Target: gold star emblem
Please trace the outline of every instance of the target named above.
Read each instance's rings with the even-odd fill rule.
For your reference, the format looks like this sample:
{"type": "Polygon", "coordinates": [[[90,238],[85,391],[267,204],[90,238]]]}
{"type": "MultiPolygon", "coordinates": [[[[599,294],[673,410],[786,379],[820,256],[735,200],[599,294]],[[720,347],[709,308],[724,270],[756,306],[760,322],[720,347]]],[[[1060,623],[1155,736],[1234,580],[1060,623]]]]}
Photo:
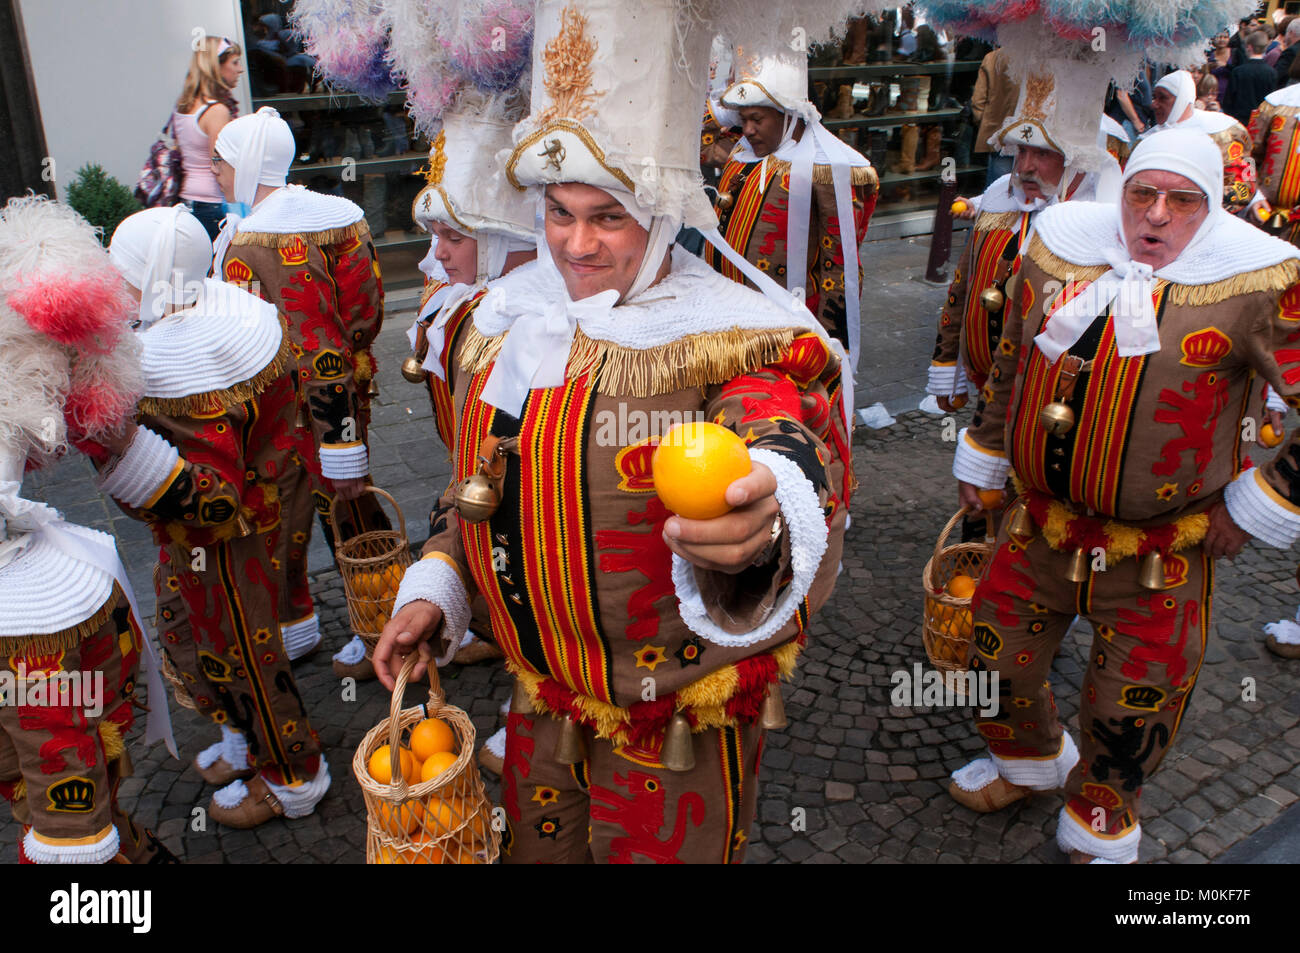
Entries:
{"type": "Polygon", "coordinates": [[[666,647],[647,645],[637,651],[633,656],[637,659],[635,667],[644,667],[653,672],[658,665],[666,660],[666,647]]]}
{"type": "Polygon", "coordinates": [[[1176,494],[1178,490],[1178,483],[1168,482],[1156,490],[1157,498],[1163,502],[1171,500],[1176,494]]]}

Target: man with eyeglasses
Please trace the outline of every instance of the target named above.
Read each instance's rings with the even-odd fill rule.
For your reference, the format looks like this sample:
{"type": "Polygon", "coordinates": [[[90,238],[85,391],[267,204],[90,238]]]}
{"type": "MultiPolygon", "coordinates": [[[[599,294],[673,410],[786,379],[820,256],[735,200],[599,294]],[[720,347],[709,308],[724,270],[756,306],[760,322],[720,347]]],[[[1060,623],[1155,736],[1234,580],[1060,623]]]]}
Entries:
{"type": "Polygon", "coordinates": [[[1300,257],[1295,248],[1248,226],[1219,207],[1222,161],[1218,147],[1200,132],[1173,130],[1142,141],[1125,168],[1121,205],[1068,204],[1043,211],[1028,245],[1013,267],[1006,336],[971,427],[960,436],[954,466],[963,503],[974,503],[978,489],[1000,487],[1013,467],[1023,496],[1005,522],[974,599],[971,669],[998,675],[1001,704],[996,716],[975,718],[990,754],[955,772],[949,793],[976,811],[993,811],[1038,792],[1065,788],[1057,840],[1074,861],[1136,862],[1139,854],[1139,793],[1175,737],[1202,663],[1210,624],[1215,559],[1235,556],[1251,536],[1284,548],[1300,537],[1300,450],[1290,444],[1275,462],[1253,468],[1242,456],[1240,419],[1264,378],[1295,407],[1300,390],[1300,350],[1289,345],[1300,331],[1300,257]],[[1081,753],[1060,723],[1048,681],[1052,660],[1076,614],[1091,622],[1096,633],[1080,697],[1081,753]]]}

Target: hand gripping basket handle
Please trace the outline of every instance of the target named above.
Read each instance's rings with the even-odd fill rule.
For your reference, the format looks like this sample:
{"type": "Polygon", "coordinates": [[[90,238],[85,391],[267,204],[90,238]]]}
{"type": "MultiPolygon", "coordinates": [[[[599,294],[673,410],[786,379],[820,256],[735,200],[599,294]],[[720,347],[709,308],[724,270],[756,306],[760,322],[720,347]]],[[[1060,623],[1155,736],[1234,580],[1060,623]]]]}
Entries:
{"type": "MultiPolygon", "coordinates": [[[[381,488],[368,484],[363,491],[380,496],[387,500],[397,515],[396,530],[404,541],[409,544],[406,531],[404,515],[399,505],[393,496],[381,488]]],[[[328,514],[331,525],[335,527],[336,539],[338,535],[337,530],[338,525],[335,518],[336,510],[341,497],[335,492],[331,502],[328,514]]]]}
{"type": "MultiPolygon", "coordinates": [[[[936,567],[942,551],[947,544],[948,537],[961,520],[972,511],[969,506],[962,506],[949,520],[940,534],[936,541],[933,555],[936,567]]],[[[986,537],[996,537],[996,532],[991,511],[985,510],[984,513],[986,537]]]]}
{"type": "MultiPolygon", "coordinates": [[[[404,692],[413,671],[419,659],[419,653],[416,651],[407,656],[397,676],[390,701],[390,712],[388,724],[391,772],[390,777],[394,779],[401,778],[399,748],[401,727],[400,720],[404,692]]],[[[442,706],[443,698],[436,666],[432,658],[428,662],[426,672],[430,684],[429,707],[436,708],[442,706]]],[[[404,777],[401,783],[405,785],[404,777]]]]}

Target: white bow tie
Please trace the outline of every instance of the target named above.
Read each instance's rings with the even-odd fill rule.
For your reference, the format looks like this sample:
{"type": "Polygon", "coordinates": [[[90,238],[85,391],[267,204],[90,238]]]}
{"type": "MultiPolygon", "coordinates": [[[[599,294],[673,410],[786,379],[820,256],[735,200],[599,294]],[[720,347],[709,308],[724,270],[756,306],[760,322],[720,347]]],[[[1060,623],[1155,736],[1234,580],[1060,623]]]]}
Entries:
{"type": "Polygon", "coordinates": [[[1151,266],[1132,260],[1125,249],[1115,245],[1104,250],[1103,254],[1111,269],[1094,281],[1078,295],[1052,313],[1043,332],[1035,337],[1035,345],[1053,363],[1081,338],[1097,317],[1113,304],[1111,311],[1118,353],[1122,357],[1133,357],[1160,351],[1160,342],[1153,301],[1153,270],[1151,266]]]}

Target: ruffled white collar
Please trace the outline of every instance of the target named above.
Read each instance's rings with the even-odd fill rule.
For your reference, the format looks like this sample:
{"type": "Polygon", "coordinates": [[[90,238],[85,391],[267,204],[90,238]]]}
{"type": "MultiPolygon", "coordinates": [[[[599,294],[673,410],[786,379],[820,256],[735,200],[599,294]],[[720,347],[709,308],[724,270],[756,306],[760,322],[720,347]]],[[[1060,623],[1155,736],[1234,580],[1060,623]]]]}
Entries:
{"type": "Polygon", "coordinates": [[[256,206],[248,215],[238,222],[237,231],[281,234],[308,233],[349,226],[362,219],[364,213],[360,207],[343,197],[324,194],[292,184],[278,189],[256,206]]]}

